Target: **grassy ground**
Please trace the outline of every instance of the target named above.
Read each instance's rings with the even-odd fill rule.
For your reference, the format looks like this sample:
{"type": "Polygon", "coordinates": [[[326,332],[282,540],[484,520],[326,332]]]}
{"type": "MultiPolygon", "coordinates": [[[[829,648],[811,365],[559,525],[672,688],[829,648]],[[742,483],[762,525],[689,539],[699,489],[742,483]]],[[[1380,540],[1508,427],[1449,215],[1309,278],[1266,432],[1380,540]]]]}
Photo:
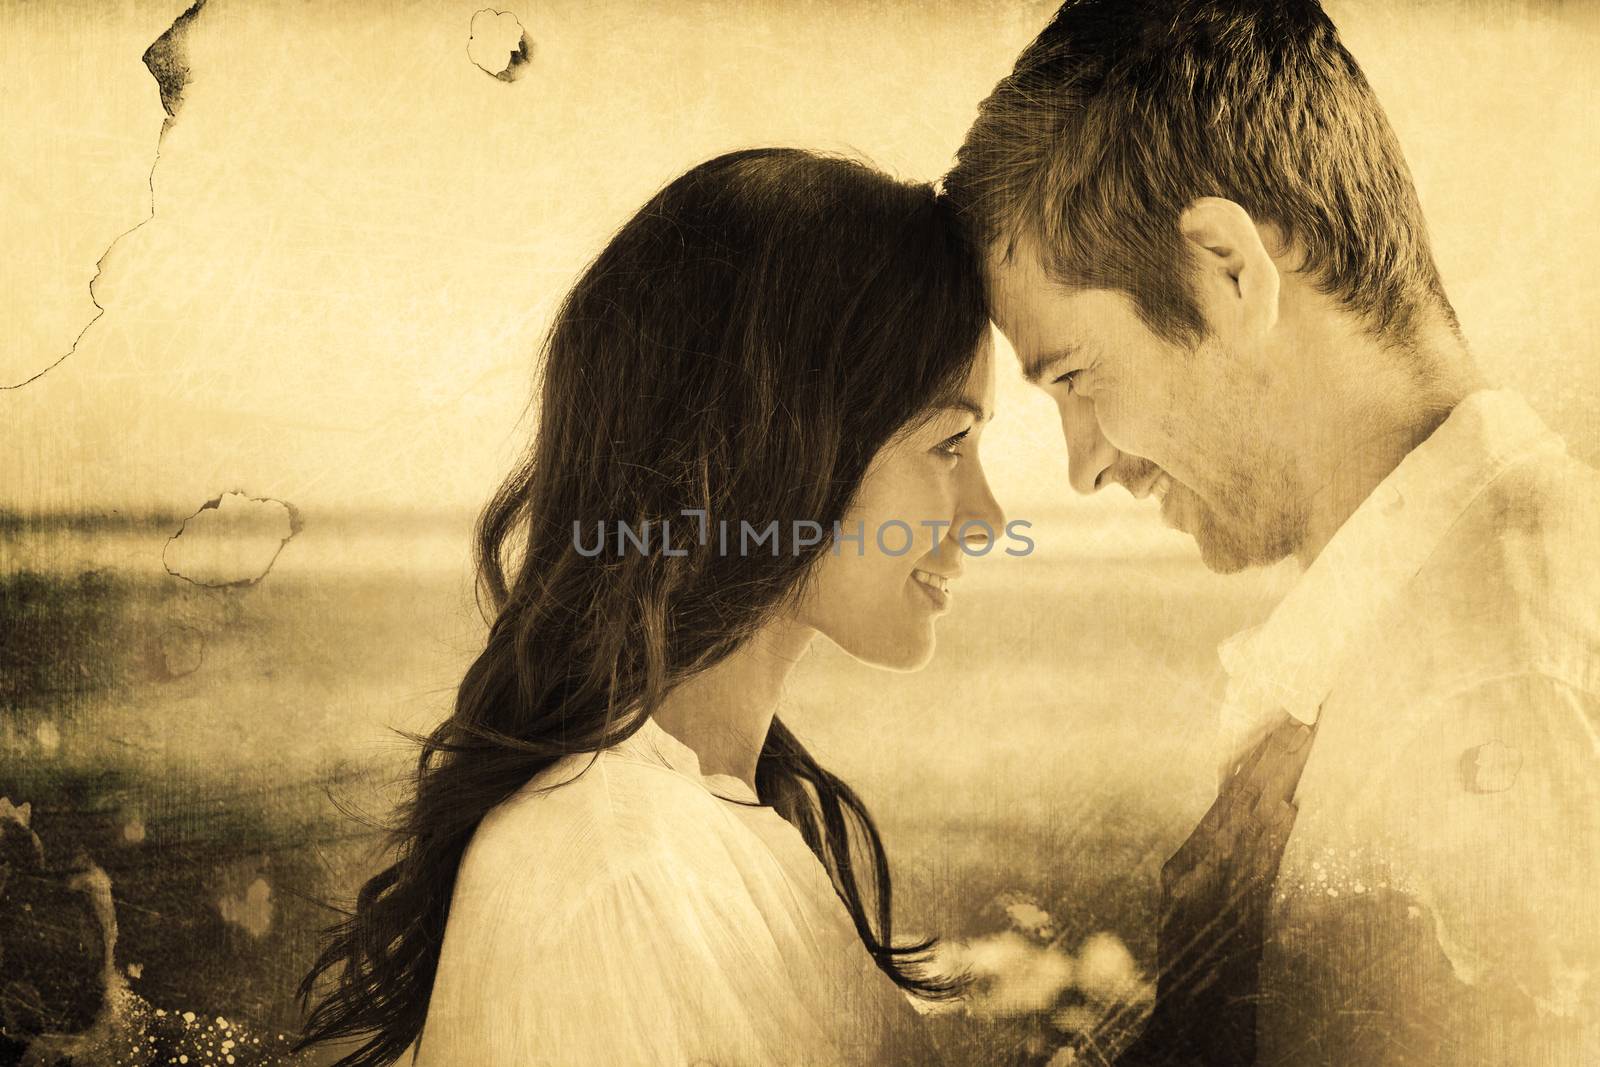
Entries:
{"type": "MultiPolygon", "coordinates": [[[[158,564],[168,526],[127,524],[116,529],[11,529],[0,537],[0,618],[6,629],[0,686],[0,795],[32,804],[32,828],[58,863],[89,857],[109,874],[121,929],[115,959],[133,990],[155,1006],[287,1033],[298,1018],[289,995],[328,913],[318,901],[346,896],[373,862],[372,835],[337,812],[328,794],[380,815],[411,751],[386,728],[422,729],[441,715],[478,637],[457,528],[379,530],[318,524],[315,516],[257,586],[213,591],[170,577],[158,564]]],[[[905,929],[967,938],[1006,925],[996,899],[1020,893],[1050,913],[1068,950],[1095,932],[1112,931],[1149,967],[1156,871],[1208,801],[1215,641],[1264,613],[1270,583],[1212,578],[1191,557],[1075,552],[1071,544],[1027,558],[975,561],[942,628],[936,662],[915,675],[883,675],[820,644],[799,668],[781,715],[874,806],[895,866],[899,918],[905,929]]],[[[940,1019],[935,1030],[954,1061],[995,1062],[996,1045],[1021,1033],[940,1019]]]]}

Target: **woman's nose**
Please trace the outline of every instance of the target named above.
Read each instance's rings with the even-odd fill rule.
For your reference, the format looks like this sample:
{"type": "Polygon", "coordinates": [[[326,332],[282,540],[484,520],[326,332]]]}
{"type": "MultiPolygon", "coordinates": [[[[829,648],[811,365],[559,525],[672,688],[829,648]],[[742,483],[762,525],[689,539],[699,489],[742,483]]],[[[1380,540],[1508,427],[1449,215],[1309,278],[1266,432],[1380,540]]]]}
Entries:
{"type": "Polygon", "coordinates": [[[986,540],[992,544],[1006,525],[1006,515],[994,496],[982,467],[975,464],[969,484],[965,486],[957,520],[953,527],[953,534],[958,540],[971,545],[980,544],[986,540]]]}

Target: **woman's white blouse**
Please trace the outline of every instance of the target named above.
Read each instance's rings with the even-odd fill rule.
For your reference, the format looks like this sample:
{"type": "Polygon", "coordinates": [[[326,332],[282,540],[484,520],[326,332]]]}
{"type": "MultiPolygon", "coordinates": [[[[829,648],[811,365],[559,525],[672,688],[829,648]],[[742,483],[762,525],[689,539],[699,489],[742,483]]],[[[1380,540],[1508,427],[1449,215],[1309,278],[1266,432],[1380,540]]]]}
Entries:
{"type": "Polygon", "coordinates": [[[459,872],[417,1062],[427,1067],[553,1064],[702,1064],[706,1065],[847,1064],[921,1060],[924,1054],[915,1013],[905,995],[874,965],[821,864],[793,827],[732,776],[702,776],[695,753],[649,720],[633,738],[596,756],[571,757],[542,774],[486,817],[468,847],[459,872]]]}

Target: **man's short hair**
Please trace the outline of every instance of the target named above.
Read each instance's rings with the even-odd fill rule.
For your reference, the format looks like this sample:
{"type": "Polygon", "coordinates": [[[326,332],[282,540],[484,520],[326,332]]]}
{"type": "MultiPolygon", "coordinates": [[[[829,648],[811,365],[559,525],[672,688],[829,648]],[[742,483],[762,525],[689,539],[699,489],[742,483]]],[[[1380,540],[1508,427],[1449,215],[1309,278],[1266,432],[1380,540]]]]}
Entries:
{"type": "Polygon", "coordinates": [[[981,247],[1011,254],[1020,235],[1034,236],[1049,275],[1068,285],[1126,291],[1148,327],[1171,340],[1192,343],[1206,335],[1204,319],[1188,282],[1189,250],[1177,226],[1184,207],[1201,196],[1225,197],[1240,204],[1257,222],[1272,222],[1304,252],[1303,268],[1344,307],[1361,315],[1375,337],[1403,346],[1414,339],[1419,312],[1436,311],[1454,329],[1456,321],[1433,262],[1420,207],[1400,146],[1364,76],[1316,0],[1068,0],[985,101],[944,185],[981,247]]]}

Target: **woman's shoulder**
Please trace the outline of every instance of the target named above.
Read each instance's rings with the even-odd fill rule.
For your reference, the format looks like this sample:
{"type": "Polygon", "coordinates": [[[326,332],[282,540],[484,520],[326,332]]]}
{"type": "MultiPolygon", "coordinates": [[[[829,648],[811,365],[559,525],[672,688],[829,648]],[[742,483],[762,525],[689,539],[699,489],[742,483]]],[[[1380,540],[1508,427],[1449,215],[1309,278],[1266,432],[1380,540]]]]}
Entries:
{"type": "Polygon", "coordinates": [[[532,891],[544,882],[557,888],[569,900],[585,885],[642,873],[655,863],[704,848],[719,835],[738,828],[728,825],[722,802],[697,782],[670,768],[630,758],[624,753],[608,751],[566,758],[537,776],[484,817],[465,854],[457,881],[499,881],[510,879],[532,891]]]}
{"type": "Polygon", "coordinates": [[[742,807],[712,792],[705,780],[654,761],[637,747],[564,761],[538,777],[487,817],[462,861],[432,996],[424,1048],[449,1049],[454,1062],[517,1063],[536,1062],[753,1062],[748,1050],[761,1049],[760,1062],[840,1062],[828,1028],[861,1009],[869,990],[900,1005],[892,986],[886,991],[815,857],[789,862],[771,846],[771,811],[742,807]],[[830,1048],[802,1055],[806,1040],[822,1040],[830,1048]]]}

